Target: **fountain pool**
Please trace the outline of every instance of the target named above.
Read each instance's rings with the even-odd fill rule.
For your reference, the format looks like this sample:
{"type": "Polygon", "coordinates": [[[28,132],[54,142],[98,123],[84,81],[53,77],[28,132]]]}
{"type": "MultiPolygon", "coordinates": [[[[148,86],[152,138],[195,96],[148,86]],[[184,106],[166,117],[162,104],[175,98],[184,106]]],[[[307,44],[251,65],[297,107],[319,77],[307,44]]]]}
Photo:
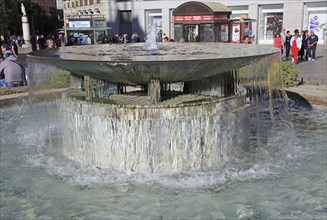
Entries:
{"type": "Polygon", "coordinates": [[[322,219],[326,219],[327,150],[325,146],[327,123],[326,108],[316,106],[311,110],[294,108],[290,105],[289,123],[292,123],[293,129],[286,129],[279,135],[273,133],[271,126],[261,126],[267,134],[265,144],[257,146],[254,141],[249,150],[241,155],[238,160],[227,164],[219,169],[208,172],[163,172],[159,173],[120,171],[102,169],[77,163],[63,156],[58,116],[59,103],[46,103],[0,109],[0,144],[1,148],[0,161],[0,219],[322,219]]]}
{"type": "MultiPolygon", "coordinates": [[[[46,63],[71,71],[71,86],[62,101],[32,104],[0,109],[1,153],[0,199],[1,219],[322,219],[326,218],[326,126],[326,108],[305,109],[288,102],[281,89],[280,52],[272,48],[240,45],[208,44],[204,51],[200,44],[172,46],[171,50],[147,51],[139,56],[133,56],[126,47],[110,47],[99,49],[100,56],[89,56],[90,51],[66,48],[61,51],[36,52],[28,57],[36,63],[28,63],[32,71],[31,82],[34,91],[42,80],[47,82],[47,69],[43,68],[46,63]],[[142,91],[138,94],[122,93],[117,86],[121,83],[148,84],[149,93],[142,91]],[[182,83],[185,89],[177,92],[166,89],[168,83],[182,83]],[[122,56],[108,55],[108,48],[124,51],[122,56]],[[193,48],[191,53],[187,51],[183,52],[182,48],[193,48]],[[175,47],[179,47],[182,52],[176,53],[175,47]]],[[[136,54],[141,51],[132,49],[136,54]]]]}

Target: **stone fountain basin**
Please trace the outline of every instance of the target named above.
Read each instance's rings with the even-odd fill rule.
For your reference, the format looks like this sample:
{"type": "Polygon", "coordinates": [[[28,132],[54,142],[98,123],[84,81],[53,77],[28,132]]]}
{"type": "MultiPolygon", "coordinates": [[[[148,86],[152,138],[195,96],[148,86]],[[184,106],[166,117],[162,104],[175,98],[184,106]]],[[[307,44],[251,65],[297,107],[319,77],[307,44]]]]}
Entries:
{"type": "Polygon", "coordinates": [[[50,64],[78,75],[88,75],[94,78],[106,80],[113,82],[120,82],[136,84],[145,84],[149,83],[151,79],[158,79],[163,83],[183,82],[202,79],[208,77],[234,69],[238,69],[256,60],[266,56],[279,53],[279,50],[270,46],[221,43],[158,43],[158,50],[143,50],[144,43],[136,43],[134,44],[112,44],[75,46],[63,47],[55,49],[46,49],[33,52],[28,55],[28,59],[50,64]]]}

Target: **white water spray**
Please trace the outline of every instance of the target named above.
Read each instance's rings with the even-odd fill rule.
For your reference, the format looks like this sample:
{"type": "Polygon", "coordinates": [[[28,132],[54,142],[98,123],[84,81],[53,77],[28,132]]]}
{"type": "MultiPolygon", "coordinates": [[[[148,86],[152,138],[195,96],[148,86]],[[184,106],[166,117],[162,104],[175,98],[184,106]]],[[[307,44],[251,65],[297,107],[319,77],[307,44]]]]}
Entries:
{"type": "Polygon", "coordinates": [[[156,24],[151,24],[149,28],[148,33],[145,39],[145,44],[143,48],[143,50],[157,50],[158,48],[156,40],[157,30],[156,24]]]}

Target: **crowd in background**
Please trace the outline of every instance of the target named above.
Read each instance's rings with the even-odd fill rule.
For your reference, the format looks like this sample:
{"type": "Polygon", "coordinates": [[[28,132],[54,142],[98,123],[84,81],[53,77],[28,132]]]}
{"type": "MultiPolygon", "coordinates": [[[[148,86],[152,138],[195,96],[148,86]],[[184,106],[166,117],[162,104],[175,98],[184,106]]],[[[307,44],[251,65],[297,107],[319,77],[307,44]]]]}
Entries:
{"type": "Polygon", "coordinates": [[[280,33],[276,32],[273,42],[273,46],[280,49],[282,56],[285,50],[285,56],[282,58],[287,60],[291,58],[295,65],[300,61],[315,61],[316,51],[318,41],[318,37],[312,30],[310,34],[307,30],[301,31],[301,35],[298,29],[295,29],[293,36],[289,30],[286,31],[284,27],[280,33]]]}

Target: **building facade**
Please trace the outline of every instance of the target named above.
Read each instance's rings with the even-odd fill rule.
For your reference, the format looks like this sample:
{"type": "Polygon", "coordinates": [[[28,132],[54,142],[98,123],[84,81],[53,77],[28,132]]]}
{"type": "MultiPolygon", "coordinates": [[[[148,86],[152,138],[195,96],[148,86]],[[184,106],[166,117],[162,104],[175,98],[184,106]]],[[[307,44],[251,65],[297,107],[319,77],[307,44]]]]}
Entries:
{"type": "Polygon", "coordinates": [[[46,12],[47,15],[49,15],[52,7],[53,10],[54,9],[56,9],[56,2],[57,4],[56,0],[32,0],[32,2],[37,4],[41,6],[46,12]]]}
{"type": "MultiPolygon", "coordinates": [[[[101,41],[102,37],[108,34],[128,34],[130,37],[132,33],[137,32],[142,40],[146,35],[149,28],[153,23],[161,29],[163,34],[168,37],[174,39],[174,21],[173,12],[178,6],[189,1],[136,0],[61,0],[64,14],[65,27],[77,30],[81,32],[74,34],[92,37],[94,43],[101,41]],[[76,25],[81,27],[79,30],[76,25]]],[[[324,31],[326,31],[327,9],[327,2],[322,0],[267,0],[263,1],[259,0],[240,1],[236,0],[232,1],[225,0],[217,1],[209,0],[203,1],[199,0],[199,2],[218,2],[224,4],[232,10],[231,19],[253,19],[252,31],[255,42],[259,44],[271,44],[272,42],[274,33],[280,31],[282,27],[292,32],[296,29],[314,31],[318,35],[320,44],[324,43],[324,31]]]]}

